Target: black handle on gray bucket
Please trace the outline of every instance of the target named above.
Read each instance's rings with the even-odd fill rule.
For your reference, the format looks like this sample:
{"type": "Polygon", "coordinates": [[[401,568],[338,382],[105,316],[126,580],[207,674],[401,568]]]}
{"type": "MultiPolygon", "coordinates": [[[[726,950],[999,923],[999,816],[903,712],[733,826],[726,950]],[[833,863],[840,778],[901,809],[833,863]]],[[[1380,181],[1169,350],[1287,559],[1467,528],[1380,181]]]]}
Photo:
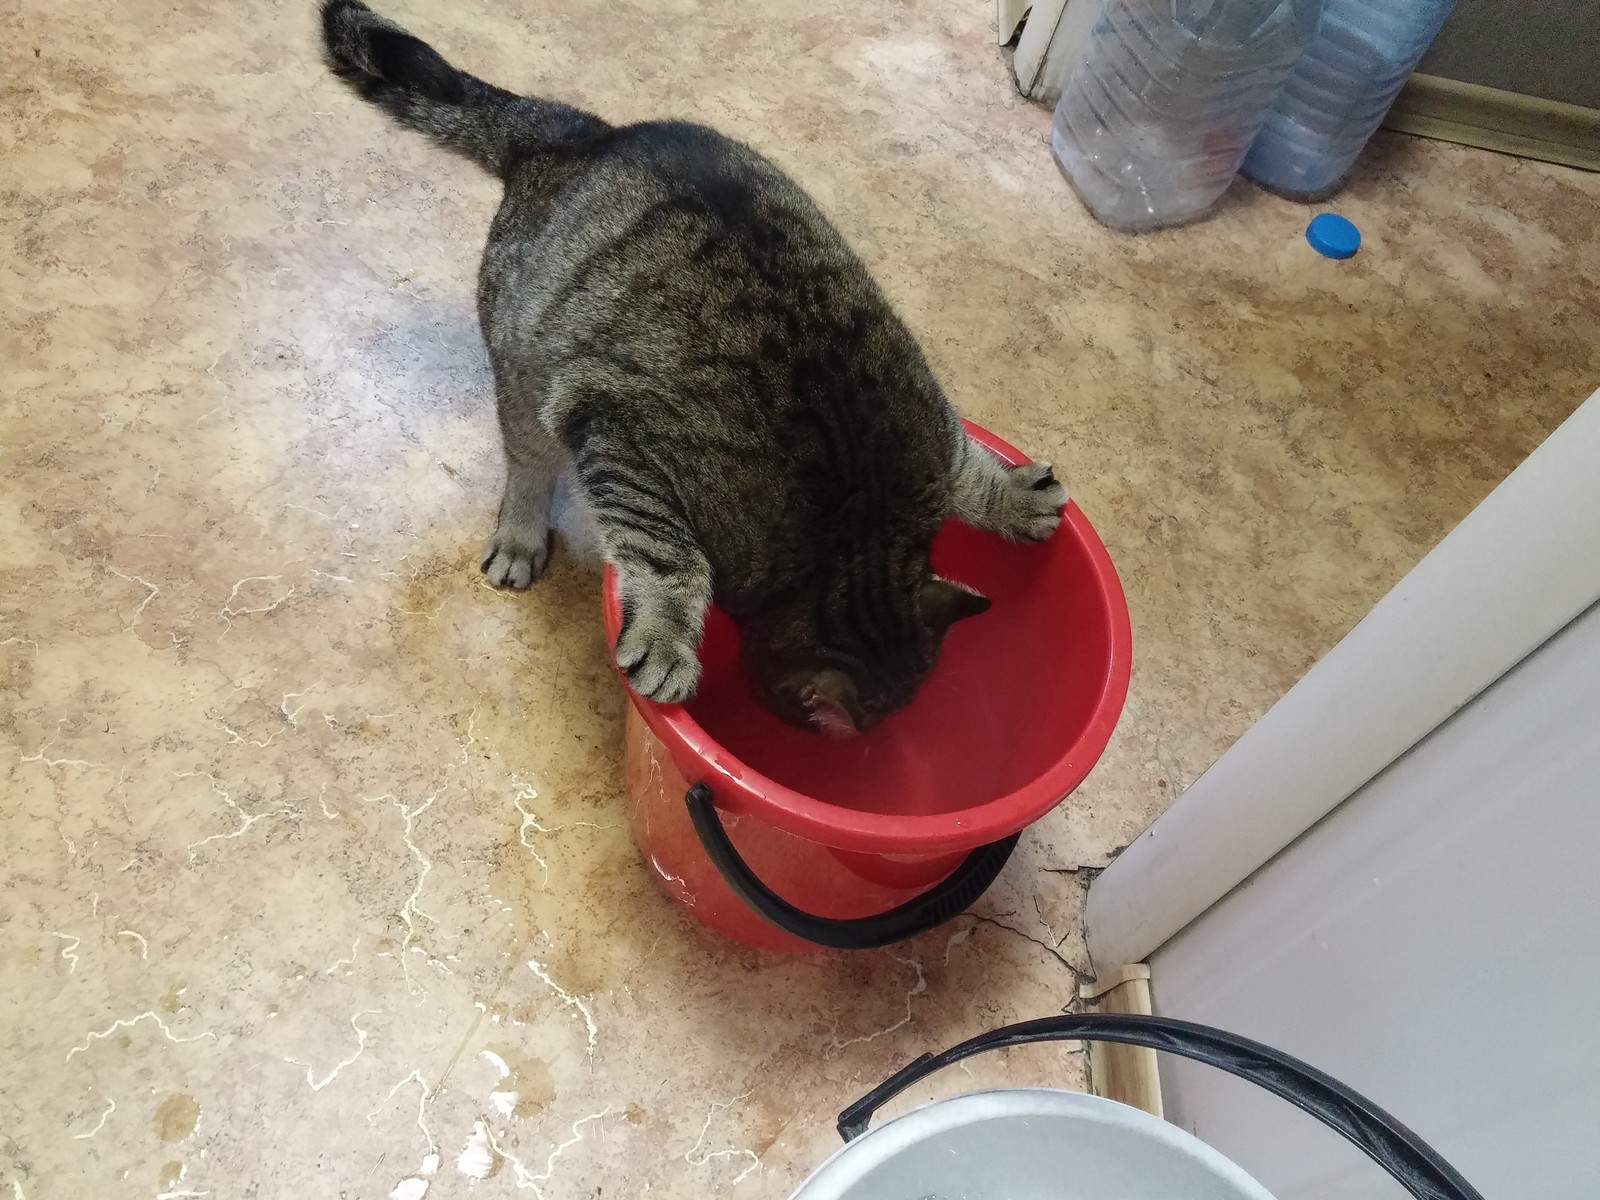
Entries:
{"type": "Polygon", "coordinates": [[[789,934],[834,949],[870,949],[898,942],[944,923],[969,907],[994,881],[1016,847],[1021,833],[975,848],[949,876],[927,892],[886,912],[855,919],[824,918],[798,909],[768,889],[738,854],[717,814],[711,788],[702,781],[689,789],[686,799],[691,820],[705,852],[734,892],[768,921],[789,934]]]}
{"type": "Polygon", "coordinates": [[[1274,1093],[1336,1130],[1381,1166],[1419,1200],[1484,1200],[1480,1193],[1411,1130],[1378,1106],[1316,1068],[1261,1043],[1203,1025],[1163,1017],[1108,1014],[1085,1014],[1053,1017],[1011,1025],[977,1036],[941,1053],[921,1056],[844,1110],[837,1119],[840,1135],[847,1143],[864,1134],[874,1113],[887,1101],[928,1074],[984,1051],[1048,1040],[1111,1041],[1162,1050],[1212,1065],[1274,1093]]]}

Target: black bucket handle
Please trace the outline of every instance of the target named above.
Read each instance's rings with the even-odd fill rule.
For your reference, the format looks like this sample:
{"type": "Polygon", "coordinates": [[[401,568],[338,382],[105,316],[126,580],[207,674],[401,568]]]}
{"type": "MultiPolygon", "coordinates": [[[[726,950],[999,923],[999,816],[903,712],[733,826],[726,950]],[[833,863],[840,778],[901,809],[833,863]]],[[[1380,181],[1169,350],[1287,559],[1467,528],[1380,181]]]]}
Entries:
{"type": "Polygon", "coordinates": [[[1107,1014],[1072,1014],[1013,1024],[975,1037],[938,1054],[924,1054],[839,1113],[838,1130],[846,1144],[864,1134],[874,1113],[888,1100],[931,1073],[984,1051],[1049,1040],[1111,1041],[1165,1051],[1211,1065],[1272,1092],[1334,1129],[1395,1178],[1417,1200],[1484,1200],[1481,1194],[1416,1134],[1377,1105],[1309,1064],[1255,1041],[1200,1024],[1154,1016],[1107,1014]]]}
{"type": "Polygon", "coordinates": [[[712,789],[702,781],[689,789],[686,796],[689,815],[705,853],[735,893],[766,920],[791,935],[825,947],[837,949],[871,949],[902,941],[944,923],[968,908],[989,887],[1009,859],[1020,838],[1020,832],[972,850],[950,875],[925,893],[883,913],[852,919],[827,918],[808,913],[782,899],[763,883],[735,849],[716,811],[712,789]]]}

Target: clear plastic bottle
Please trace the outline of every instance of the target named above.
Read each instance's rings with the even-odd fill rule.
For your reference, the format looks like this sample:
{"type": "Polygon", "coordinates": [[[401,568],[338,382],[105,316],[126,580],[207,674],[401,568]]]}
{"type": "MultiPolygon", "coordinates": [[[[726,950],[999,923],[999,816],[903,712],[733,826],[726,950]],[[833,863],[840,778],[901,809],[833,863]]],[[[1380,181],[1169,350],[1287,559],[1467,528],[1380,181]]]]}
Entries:
{"type": "Polygon", "coordinates": [[[1068,74],[1055,115],[1051,147],[1068,180],[1097,218],[1115,229],[1136,230],[1181,223],[1203,214],[1227,187],[1289,73],[1313,37],[1322,0],[1106,0],[1079,61],[1068,74]]]}
{"type": "Polygon", "coordinates": [[[1241,166],[1244,173],[1269,189],[1298,200],[1321,200],[1334,191],[1376,129],[1455,5],[1455,0],[1326,0],[1320,31],[1290,77],[1241,166]]]}

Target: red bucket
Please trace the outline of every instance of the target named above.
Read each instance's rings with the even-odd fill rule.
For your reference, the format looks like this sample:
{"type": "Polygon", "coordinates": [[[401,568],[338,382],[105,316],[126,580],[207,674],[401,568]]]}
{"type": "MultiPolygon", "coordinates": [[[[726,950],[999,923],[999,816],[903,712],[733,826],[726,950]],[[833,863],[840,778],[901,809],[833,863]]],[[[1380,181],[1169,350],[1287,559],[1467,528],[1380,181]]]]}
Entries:
{"type": "MultiPolygon", "coordinates": [[[[711,609],[701,646],[703,673],[697,693],[686,706],[661,706],[629,693],[625,763],[632,827],[646,863],[662,888],[704,924],[735,941],[766,949],[791,951],[883,945],[920,932],[961,912],[994,880],[1024,828],[1056,806],[1080,783],[1103,752],[1122,709],[1130,675],[1131,636],[1124,595],[1105,548],[1076,504],[1068,503],[1058,534],[1041,545],[1015,545],[949,521],[934,541],[934,570],[980,590],[994,602],[989,612],[952,626],[937,667],[910,706],[860,737],[837,741],[783,723],[756,702],[739,670],[738,632],[723,612],[711,609]]],[[[970,434],[1007,464],[1028,462],[1015,448],[968,422],[970,434]]],[[[609,568],[602,599],[608,640],[614,645],[621,614],[609,568]]]]}

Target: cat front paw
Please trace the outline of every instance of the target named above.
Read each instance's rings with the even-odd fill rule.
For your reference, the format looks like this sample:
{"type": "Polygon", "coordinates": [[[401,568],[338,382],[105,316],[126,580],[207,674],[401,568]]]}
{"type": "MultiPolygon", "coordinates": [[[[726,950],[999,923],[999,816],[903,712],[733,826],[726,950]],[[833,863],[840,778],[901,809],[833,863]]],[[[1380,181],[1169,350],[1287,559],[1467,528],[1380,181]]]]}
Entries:
{"type": "Polygon", "coordinates": [[[514,590],[525,590],[543,574],[549,558],[549,533],[534,534],[500,526],[486,545],[479,567],[493,587],[514,590]]]}
{"type": "Polygon", "coordinates": [[[615,657],[633,691],[641,697],[663,704],[681,704],[692,696],[698,681],[701,668],[694,644],[677,635],[677,631],[647,617],[639,617],[624,624],[616,646],[615,657]]]}
{"type": "Polygon", "coordinates": [[[1056,479],[1050,462],[1036,462],[1008,468],[1000,533],[1011,540],[1023,542],[1037,542],[1046,540],[1056,532],[1061,520],[1061,511],[1068,498],[1067,488],[1056,479]]]}

